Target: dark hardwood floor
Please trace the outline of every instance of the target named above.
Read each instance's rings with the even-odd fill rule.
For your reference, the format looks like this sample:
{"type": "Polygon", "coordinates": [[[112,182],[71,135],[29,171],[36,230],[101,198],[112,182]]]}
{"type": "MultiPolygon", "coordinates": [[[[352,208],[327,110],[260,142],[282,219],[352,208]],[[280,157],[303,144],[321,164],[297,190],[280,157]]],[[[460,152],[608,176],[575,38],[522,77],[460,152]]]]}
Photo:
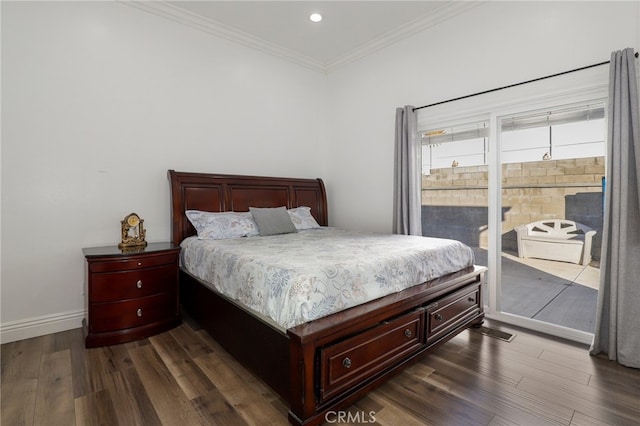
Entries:
{"type": "MultiPolygon", "coordinates": [[[[170,426],[287,424],[287,407],[277,395],[241,366],[203,331],[187,322],[177,328],[141,341],[109,347],[85,349],[80,329],[4,344],[1,348],[1,421],[2,426],[25,425],[165,425],[170,426]]],[[[487,326],[516,334],[515,338],[508,342],[470,331],[465,331],[363,398],[346,413],[336,413],[327,418],[330,424],[441,425],[640,425],[640,370],[626,368],[602,358],[589,356],[586,347],[488,321],[487,326]]]]}

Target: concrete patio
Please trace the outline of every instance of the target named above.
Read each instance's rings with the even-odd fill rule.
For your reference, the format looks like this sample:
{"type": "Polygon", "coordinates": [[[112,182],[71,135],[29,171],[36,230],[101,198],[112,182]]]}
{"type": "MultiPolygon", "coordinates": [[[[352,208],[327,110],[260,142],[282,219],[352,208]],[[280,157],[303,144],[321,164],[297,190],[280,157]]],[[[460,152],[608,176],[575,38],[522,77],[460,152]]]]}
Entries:
{"type": "MultiPolygon", "coordinates": [[[[592,266],[530,258],[518,258],[516,254],[502,253],[502,311],[579,330],[591,333],[594,331],[599,281],[599,268],[592,266]]],[[[487,253],[485,249],[474,248],[477,264],[487,265],[487,253]]],[[[489,290],[485,288],[485,298],[489,290]]]]}

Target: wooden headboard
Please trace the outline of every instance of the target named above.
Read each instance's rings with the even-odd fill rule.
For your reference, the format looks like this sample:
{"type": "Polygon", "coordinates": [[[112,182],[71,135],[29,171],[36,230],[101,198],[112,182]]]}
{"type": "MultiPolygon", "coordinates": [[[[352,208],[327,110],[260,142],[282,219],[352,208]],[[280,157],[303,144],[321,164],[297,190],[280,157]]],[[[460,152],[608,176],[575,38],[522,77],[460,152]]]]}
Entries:
{"type": "Polygon", "coordinates": [[[171,187],[171,218],[172,222],[171,237],[173,243],[178,244],[185,238],[197,233],[185,215],[185,210],[198,210],[214,212],[233,211],[248,211],[250,207],[277,207],[284,206],[288,208],[308,206],[319,224],[323,226],[328,226],[327,202],[325,189],[322,179],[309,179],[197,173],[168,171],[171,187]]]}

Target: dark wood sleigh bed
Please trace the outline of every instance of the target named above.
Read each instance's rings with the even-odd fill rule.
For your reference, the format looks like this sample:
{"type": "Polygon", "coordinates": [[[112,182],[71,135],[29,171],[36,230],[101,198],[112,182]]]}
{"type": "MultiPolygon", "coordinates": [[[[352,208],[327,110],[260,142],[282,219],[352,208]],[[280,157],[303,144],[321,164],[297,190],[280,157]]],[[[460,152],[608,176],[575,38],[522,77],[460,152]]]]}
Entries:
{"type": "MultiPolygon", "coordinates": [[[[468,327],[481,323],[484,316],[481,287],[483,283],[485,268],[473,266],[320,319],[290,328],[284,332],[225,296],[209,288],[184,270],[180,270],[180,294],[182,309],[193,318],[234,357],[253,372],[287,401],[290,407],[289,420],[292,424],[319,424],[325,421],[326,413],[346,408],[423,353],[446,341],[468,327]]],[[[189,209],[215,212],[226,211],[248,211],[249,207],[308,206],[319,225],[328,226],[326,193],[322,180],[178,172],[169,169],[171,192],[172,243],[180,244],[185,238],[197,234],[184,213],[189,209]]]]}

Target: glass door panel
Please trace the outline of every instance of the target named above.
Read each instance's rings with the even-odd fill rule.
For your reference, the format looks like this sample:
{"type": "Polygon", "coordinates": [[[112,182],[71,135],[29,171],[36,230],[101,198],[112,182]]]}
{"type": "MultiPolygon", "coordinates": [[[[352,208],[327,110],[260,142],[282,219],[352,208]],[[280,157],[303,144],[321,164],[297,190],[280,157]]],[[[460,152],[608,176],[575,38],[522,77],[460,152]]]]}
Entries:
{"type": "MultiPolygon", "coordinates": [[[[475,264],[487,266],[488,234],[488,175],[487,162],[488,122],[481,121],[421,132],[422,144],[422,226],[423,236],[446,238],[459,240],[470,246],[475,251],[475,264]]],[[[485,285],[484,302],[487,303],[487,287],[485,285]]]]}
{"type": "Polygon", "coordinates": [[[604,104],[597,104],[543,111],[498,119],[501,166],[500,199],[502,212],[500,250],[501,273],[498,278],[500,287],[499,312],[588,333],[594,333],[602,226],[604,177],[605,171],[604,104]]]}

